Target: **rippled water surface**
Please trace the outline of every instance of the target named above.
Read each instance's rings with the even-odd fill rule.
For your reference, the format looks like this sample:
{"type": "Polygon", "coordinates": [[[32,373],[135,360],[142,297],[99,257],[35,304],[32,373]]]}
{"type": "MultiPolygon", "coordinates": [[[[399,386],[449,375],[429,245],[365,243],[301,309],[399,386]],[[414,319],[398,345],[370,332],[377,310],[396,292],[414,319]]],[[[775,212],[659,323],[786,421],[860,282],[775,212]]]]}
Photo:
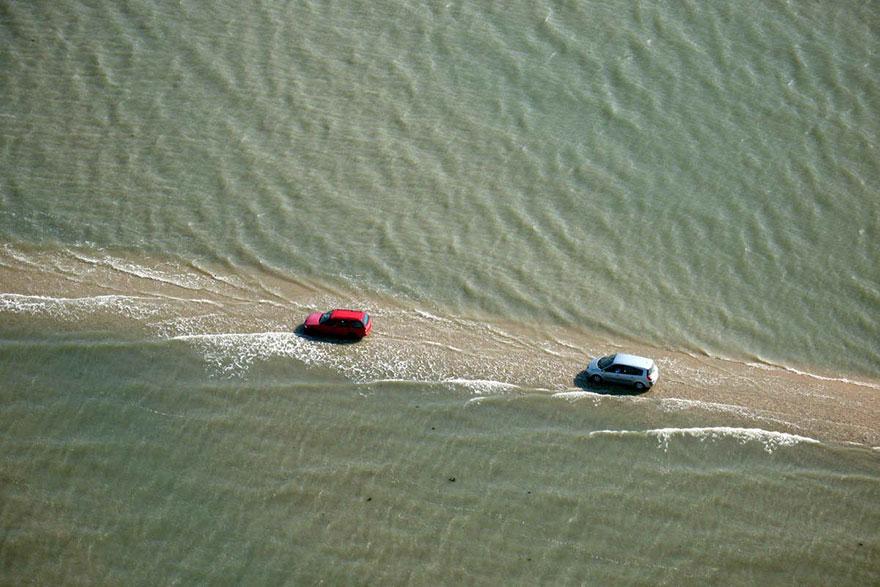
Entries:
{"type": "Polygon", "coordinates": [[[64,1],[52,3],[5,2],[0,7],[0,412],[5,433],[0,441],[0,558],[9,582],[164,583],[719,583],[872,584],[880,577],[878,427],[880,274],[876,260],[880,213],[878,10],[873,3],[742,2],[729,5],[546,1],[519,6],[473,3],[64,1]],[[581,373],[588,356],[626,349],[657,358],[662,384],[641,397],[586,384],[581,373]],[[333,306],[365,307],[375,319],[375,334],[358,345],[314,341],[295,330],[307,312],[333,306]]]}

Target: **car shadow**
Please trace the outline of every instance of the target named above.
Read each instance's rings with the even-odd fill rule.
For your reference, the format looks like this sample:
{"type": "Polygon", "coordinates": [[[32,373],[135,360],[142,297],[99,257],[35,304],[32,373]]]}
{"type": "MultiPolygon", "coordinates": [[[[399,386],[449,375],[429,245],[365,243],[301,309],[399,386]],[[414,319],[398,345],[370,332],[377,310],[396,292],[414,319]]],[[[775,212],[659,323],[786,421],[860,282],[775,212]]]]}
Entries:
{"type": "Polygon", "coordinates": [[[630,386],[604,382],[596,384],[590,381],[586,369],[577,374],[574,379],[574,385],[586,391],[598,394],[620,396],[635,396],[642,395],[648,391],[648,388],[640,391],[630,386]]]}
{"type": "Polygon", "coordinates": [[[315,336],[305,333],[305,329],[304,324],[300,324],[293,331],[295,335],[306,340],[313,341],[313,342],[340,345],[344,345],[355,344],[361,341],[361,338],[344,338],[324,336],[315,336]]]}

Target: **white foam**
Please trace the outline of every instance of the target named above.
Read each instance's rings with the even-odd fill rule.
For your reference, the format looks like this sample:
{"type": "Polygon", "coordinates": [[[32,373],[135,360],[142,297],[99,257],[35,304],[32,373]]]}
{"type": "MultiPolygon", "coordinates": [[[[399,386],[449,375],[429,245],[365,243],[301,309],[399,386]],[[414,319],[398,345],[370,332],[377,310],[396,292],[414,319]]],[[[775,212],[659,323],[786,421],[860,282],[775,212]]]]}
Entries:
{"type": "Polygon", "coordinates": [[[758,420],[784,426],[791,426],[793,423],[775,416],[770,412],[762,410],[758,410],[750,409],[744,406],[677,398],[660,398],[659,401],[660,408],[666,411],[696,409],[735,415],[747,419],[758,420]]]}
{"type": "Polygon", "coordinates": [[[184,341],[193,344],[201,351],[206,361],[217,369],[219,374],[227,376],[242,375],[257,360],[265,360],[275,357],[291,357],[307,363],[320,361],[319,348],[308,349],[301,338],[292,333],[284,332],[264,332],[260,333],[224,333],[184,334],[170,337],[169,340],[184,341]]]}
{"type": "Polygon", "coordinates": [[[508,391],[519,388],[515,384],[492,380],[469,379],[461,378],[448,378],[443,380],[444,383],[452,384],[468,388],[478,394],[495,393],[499,393],[508,391]]]}
{"type": "MultiPolygon", "coordinates": [[[[206,362],[215,369],[216,374],[228,377],[243,376],[255,362],[281,358],[293,359],[305,364],[332,368],[344,374],[356,383],[368,383],[383,378],[396,378],[406,374],[411,365],[387,360],[382,361],[371,355],[367,345],[341,345],[318,342],[291,332],[279,331],[249,333],[226,333],[186,334],[170,337],[170,340],[182,341],[194,345],[202,354],[206,362]]],[[[421,381],[414,377],[406,379],[412,381],[421,381]]]]}
{"type": "Polygon", "coordinates": [[[588,399],[591,400],[594,406],[599,406],[602,401],[610,396],[605,395],[594,392],[583,390],[568,390],[566,391],[556,392],[551,395],[551,397],[565,400],[572,402],[588,399]]]}
{"type": "Polygon", "coordinates": [[[600,396],[600,394],[593,392],[582,390],[569,390],[567,391],[557,392],[552,394],[552,398],[557,398],[569,400],[576,400],[586,398],[595,398],[600,396]]]}
{"type": "Polygon", "coordinates": [[[367,343],[351,344],[334,344],[317,341],[288,331],[211,333],[183,332],[168,338],[193,345],[218,375],[229,377],[243,376],[256,362],[279,358],[290,358],[305,364],[332,368],[357,383],[392,381],[464,386],[478,393],[497,393],[516,388],[513,384],[487,379],[445,378],[440,369],[429,358],[414,356],[405,349],[367,343]]]}
{"type": "MultiPolygon", "coordinates": [[[[373,379],[368,381],[360,382],[359,383],[364,385],[383,384],[391,384],[410,383],[414,383],[414,381],[409,379],[399,378],[389,378],[384,378],[373,379]]],[[[424,382],[418,382],[421,383],[426,383],[424,382]]]]}
{"type": "Polygon", "coordinates": [[[540,347],[541,351],[551,356],[559,358],[565,358],[568,356],[561,353],[553,350],[546,345],[540,347]]]}
{"type": "Polygon", "coordinates": [[[602,430],[590,432],[587,437],[639,437],[656,438],[659,446],[667,450],[671,439],[678,437],[689,437],[698,439],[702,442],[707,440],[712,441],[729,438],[737,441],[741,444],[756,441],[762,443],[766,452],[771,453],[777,448],[794,446],[801,443],[820,444],[817,440],[802,436],[781,432],[764,430],[756,428],[716,427],[697,427],[693,428],[668,428],[641,430],[602,430]]]}
{"type": "Polygon", "coordinates": [[[466,353],[463,349],[447,344],[428,340],[426,340],[419,343],[429,346],[432,346],[458,353],[466,353]]]}
{"type": "Polygon", "coordinates": [[[443,322],[448,322],[448,320],[419,309],[415,309],[414,312],[418,315],[424,318],[432,321],[443,322]]]}
{"type": "Polygon", "coordinates": [[[21,252],[15,249],[9,244],[4,244],[3,248],[6,255],[19,262],[26,265],[34,267],[39,267],[39,265],[21,252]]]}
{"type": "Polygon", "coordinates": [[[160,298],[141,296],[103,295],[69,298],[9,293],[0,293],[0,312],[24,313],[38,315],[43,314],[58,318],[76,318],[85,313],[108,312],[119,314],[135,318],[142,318],[154,315],[159,311],[163,302],[160,298]]]}
{"type": "Polygon", "coordinates": [[[850,379],[845,377],[837,377],[825,376],[805,371],[800,370],[796,368],[783,365],[774,365],[762,363],[750,362],[747,365],[751,367],[766,370],[782,370],[802,376],[821,381],[836,382],[876,389],[880,389],[880,384],[876,384],[871,382],[850,379]]]}
{"type": "Polygon", "coordinates": [[[109,267],[119,272],[133,276],[191,290],[203,289],[205,285],[205,279],[193,274],[167,272],[149,268],[124,260],[108,256],[99,259],[93,258],[77,252],[69,252],[73,257],[81,261],[92,265],[109,267]]]}
{"type": "MultiPolygon", "coordinates": [[[[213,300],[202,298],[187,298],[162,294],[161,294],[156,297],[177,302],[199,304],[210,305],[222,308],[223,304],[213,300]]],[[[155,298],[141,298],[144,299],[157,299],[155,298]]]]}
{"type": "Polygon", "coordinates": [[[659,398],[658,401],[662,410],[677,410],[698,409],[717,412],[729,413],[744,417],[756,417],[756,413],[743,406],[679,398],[659,398]]]}
{"type": "MultiPolygon", "coordinates": [[[[767,371],[776,371],[780,370],[821,381],[836,382],[876,389],[880,389],[880,384],[864,381],[851,379],[844,377],[837,377],[825,376],[801,370],[782,364],[777,364],[759,359],[759,361],[742,361],[719,355],[712,354],[704,351],[704,356],[713,359],[746,366],[767,371]]],[[[699,359],[703,358],[684,349],[679,351],[691,357],[699,359]]]]}

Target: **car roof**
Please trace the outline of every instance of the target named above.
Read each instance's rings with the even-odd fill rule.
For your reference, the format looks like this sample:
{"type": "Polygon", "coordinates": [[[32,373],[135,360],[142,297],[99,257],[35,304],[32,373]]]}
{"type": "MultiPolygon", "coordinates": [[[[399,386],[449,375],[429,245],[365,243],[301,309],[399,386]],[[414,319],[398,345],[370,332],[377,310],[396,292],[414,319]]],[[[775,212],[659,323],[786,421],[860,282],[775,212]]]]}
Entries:
{"type": "Polygon", "coordinates": [[[644,369],[650,369],[654,364],[653,360],[644,357],[623,353],[616,353],[614,361],[615,364],[624,364],[626,365],[644,369]]]}
{"type": "Polygon", "coordinates": [[[363,320],[366,313],[362,311],[358,310],[342,309],[333,309],[331,315],[331,319],[352,320],[363,320]]]}

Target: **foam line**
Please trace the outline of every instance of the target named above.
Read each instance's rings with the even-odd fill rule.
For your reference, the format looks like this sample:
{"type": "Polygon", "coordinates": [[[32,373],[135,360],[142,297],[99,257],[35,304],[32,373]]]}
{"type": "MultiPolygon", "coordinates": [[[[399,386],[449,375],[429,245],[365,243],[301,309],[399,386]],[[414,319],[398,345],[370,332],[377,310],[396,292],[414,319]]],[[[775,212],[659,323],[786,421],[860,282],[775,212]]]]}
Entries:
{"type": "Polygon", "coordinates": [[[836,377],[824,376],[783,365],[768,364],[764,363],[748,362],[747,365],[756,368],[768,370],[771,369],[780,369],[792,373],[821,381],[837,382],[876,389],[880,389],[880,384],[862,381],[854,380],[844,377],[836,377]]]}
{"type": "Polygon", "coordinates": [[[428,320],[440,322],[448,322],[449,320],[442,318],[423,310],[419,309],[415,309],[414,312],[418,315],[428,320]]]}
{"type": "Polygon", "coordinates": [[[429,346],[433,346],[445,349],[453,352],[462,353],[467,353],[463,349],[447,344],[442,343],[428,340],[420,341],[420,344],[424,344],[429,346]]]}
{"type": "Polygon", "coordinates": [[[515,384],[492,380],[467,379],[463,378],[447,378],[442,382],[458,385],[472,389],[475,393],[495,393],[512,390],[519,387],[515,384]]]}
{"type": "Polygon", "coordinates": [[[107,295],[90,296],[70,298],[10,293],[0,293],[0,310],[15,311],[38,311],[47,309],[52,306],[70,305],[92,307],[104,307],[111,305],[136,301],[145,301],[162,302],[161,298],[141,296],[107,295]]]}
{"type": "Polygon", "coordinates": [[[603,430],[593,431],[588,434],[588,438],[615,437],[633,437],[656,438],[660,446],[667,450],[670,440],[676,437],[690,437],[703,441],[708,440],[715,441],[720,439],[729,438],[736,440],[741,444],[754,441],[762,442],[766,452],[771,453],[777,448],[794,446],[801,443],[814,444],[819,444],[819,441],[808,437],[781,432],[764,430],[756,428],[716,427],[695,427],[693,428],[666,428],[642,430],[603,430]]]}
{"type": "Polygon", "coordinates": [[[597,393],[584,390],[570,390],[568,391],[564,391],[553,393],[551,397],[556,398],[571,400],[585,398],[589,397],[594,398],[602,397],[602,394],[597,393]]]}
{"type": "Polygon", "coordinates": [[[659,398],[659,402],[662,407],[671,410],[702,409],[702,410],[729,413],[735,414],[744,417],[758,417],[755,412],[743,406],[698,400],[687,399],[670,397],[671,398],[659,398]]]}
{"type": "Polygon", "coordinates": [[[701,356],[686,349],[677,349],[682,353],[692,358],[696,359],[707,358],[750,367],[767,371],[780,370],[821,381],[835,382],[875,389],[880,389],[880,384],[865,381],[855,380],[844,377],[834,377],[821,375],[802,370],[782,364],[778,364],[762,360],[760,358],[756,361],[743,361],[710,353],[705,351],[701,351],[701,356]]]}
{"type": "Polygon", "coordinates": [[[81,261],[92,265],[109,267],[121,273],[178,287],[191,290],[200,290],[199,280],[195,275],[173,274],[147,268],[133,263],[108,256],[101,259],[96,259],[71,251],[70,254],[75,258],[81,261]]]}

